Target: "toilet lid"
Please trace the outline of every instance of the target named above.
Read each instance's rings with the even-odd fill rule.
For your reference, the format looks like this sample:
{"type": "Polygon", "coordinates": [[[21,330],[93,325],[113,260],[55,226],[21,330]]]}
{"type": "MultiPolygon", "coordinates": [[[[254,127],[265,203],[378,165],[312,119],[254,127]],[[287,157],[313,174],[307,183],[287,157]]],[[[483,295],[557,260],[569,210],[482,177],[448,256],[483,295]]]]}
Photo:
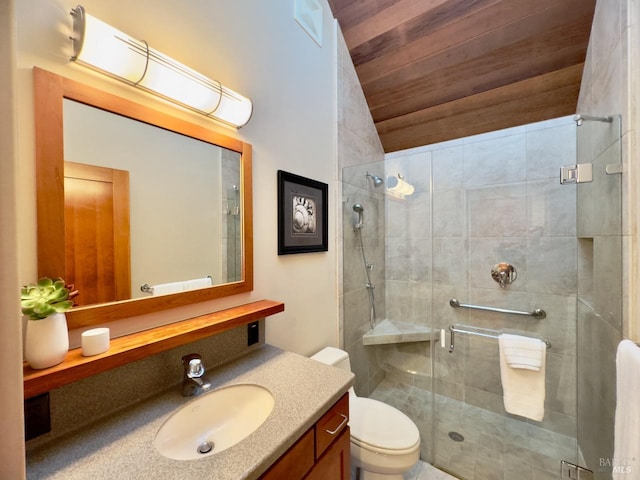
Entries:
{"type": "Polygon", "coordinates": [[[414,447],[420,440],[418,429],[412,420],[399,410],[385,403],[369,398],[356,397],[350,399],[350,426],[352,439],[358,443],[370,445],[375,448],[390,450],[405,450],[414,447]]]}

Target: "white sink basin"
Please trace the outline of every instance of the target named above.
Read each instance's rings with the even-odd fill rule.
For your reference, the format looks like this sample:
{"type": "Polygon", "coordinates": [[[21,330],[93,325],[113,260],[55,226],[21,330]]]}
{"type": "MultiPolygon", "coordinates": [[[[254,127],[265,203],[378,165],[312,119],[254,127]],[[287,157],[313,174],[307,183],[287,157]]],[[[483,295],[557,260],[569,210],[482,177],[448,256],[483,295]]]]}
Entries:
{"type": "Polygon", "coordinates": [[[203,394],[176,411],[159,429],[154,440],[155,448],[164,456],[178,460],[188,460],[201,458],[218,453],[236,444],[251,434],[267,419],[274,407],[274,396],[266,389],[258,385],[248,384],[238,384],[203,394]]]}

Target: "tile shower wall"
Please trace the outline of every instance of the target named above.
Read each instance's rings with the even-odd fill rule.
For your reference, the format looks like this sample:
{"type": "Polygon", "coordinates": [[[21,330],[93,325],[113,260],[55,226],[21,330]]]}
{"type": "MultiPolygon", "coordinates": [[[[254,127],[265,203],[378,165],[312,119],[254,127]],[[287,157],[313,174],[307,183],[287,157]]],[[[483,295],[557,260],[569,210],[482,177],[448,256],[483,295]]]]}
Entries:
{"type": "Polygon", "coordinates": [[[338,99],[337,152],[339,172],[339,179],[344,185],[335,189],[337,193],[336,210],[338,241],[343,246],[339,261],[338,271],[343,272],[342,283],[339,287],[340,323],[340,338],[344,340],[343,346],[350,354],[353,371],[356,375],[356,391],[361,395],[368,395],[380,381],[383,375],[376,352],[365,348],[362,343],[362,335],[369,327],[369,311],[359,239],[353,229],[353,203],[361,203],[365,209],[365,227],[362,232],[368,261],[374,264],[372,281],[376,286],[376,309],[384,313],[384,203],[379,192],[374,192],[370,181],[364,177],[367,171],[383,176],[383,166],[384,153],[352,62],[342,34],[338,30],[337,49],[337,89],[338,99]]]}
{"type": "MultiPolygon", "coordinates": [[[[395,324],[411,323],[411,328],[431,326],[432,273],[431,182],[431,169],[432,151],[418,152],[398,156],[388,155],[384,165],[387,182],[394,177],[401,176],[414,187],[414,194],[403,198],[388,193],[386,197],[385,259],[386,265],[385,286],[385,317],[395,324]]],[[[388,378],[429,390],[431,389],[431,366],[430,341],[390,344],[377,347],[382,358],[382,364],[388,378]]],[[[416,422],[427,419],[421,418],[413,418],[416,422]]]]}
{"type": "Polygon", "coordinates": [[[577,231],[579,242],[578,338],[578,440],[588,468],[594,471],[596,480],[611,480],[611,469],[606,467],[613,455],[614,421],[616,398],[616,371],[615,358],[617,345],[622,338],[622,263],[621,175],[606,175],[605,166],[619,163],[621,157],[620,118],[616,117],[611,123],[585,122],[578,130],[578,156],[580,163],[593,163],[593,182],[579,185],[577,201],[577,231]]]}
{"type": "Polygon", "coordinates": [[[221,232],[221,241],[223,256],[222,269],[222,276],[223,282],[218,282],[214,279],[214,283],[222,283],[240,281],[242,274],[242,249],[240,205],[241,199],[240,184],[240,155],[230,150],[222,149],[221,176],[221,200],[223,208],[223,218],[221,232]]]}
{"type": "MultiPolygon", "coordinates": [[[[387,200],[386,298],[387,314],[420,321],[429,317],[429,300],[434,329],[446,328],[453,323],[530,333],[549,340],[553,347],[547,354],[545,417],[537,426],[575,438],[576,422],[576,353],[575,330],[577,283],[577,246],[575,220],[576,186],[561,186],[558,181],[559,166],[576,163],[575,124],[570,117],[557,119],[387,155],[386,165],[387,175],[400,171],[410,182],[418,185],[415,195],[400,203],[387,200]],[[545,309],[548,317],[544,320],[451,308],[448,302],[452,297],[470,303],[522,310],[545,309]],[[517,281],[503,290],[490,277],[490,268],[498,262],[509,262],[517,268],[517,281]],[[430,221],[428,200],[422,197],[422,186],[428,186],[430,168],[433,190],[432,217],[430,221]],[[429,248],[429,233],[432,241],[433,256],[420,251],[429,248]],[[433,286],[433,299],[429,298],[429,283],[433,286]]],[[[476,337],[457,336],[455,352],[434,346],[433,388],[437,394],[504,415],[497,342],[476,337]]],[[[449,444],[446,426],[437,429],[435,460],[438,463],[438,447],[449,444]]]]}
{"type": "Polygon", "coordinates": [[[358,395],[368,396],[385,376],[381,366],[379,349],[363,346],[362,337],[371,328],[369,292],[366,287],[367,280],[363,256],[364,252],[367,263],[372,265],[370,272],[371,283],[375,286],[374,293],[377,319],[383,318],[385,310],[386,271],[385,266],[385,205],[383,188],[375,189],[371,181],[365,177],[367,172],[383,177],[383,165],[380,163],[351,167],[343,169],[343,210],[342,214],[344,235],[343,242],[343,293],[344,315],[344,344],[351,357],[352,368],[356,376],[355,388],[358,395]],[[358,230],[353,229],[357,216],[353,209],[355,202],[363,206],[363,228],[358,230]]]}
{"type": "Polygon", "coordinates": [[[430,325],[431,281],[431,204],[430,193],[431,171],[431,152],[419,152],[414,154],[387,159],[385,163],[385,174],[387,179],[400,175],[413,185],[415,193],[405,198],[398,198],[392,195],[386,196],[386,246],[385,250],[386,260],[386,317],[393,321],[407,322],[422,325],[430,325]]]}
{"type": "Polygon", "coordinates": [[[578,186],[579,279],[578,308],[578,442],[588,468],[594,470],[596,480],[611,480],[611,469],[600,468],[601,463],[610,464],[613,456],[613,437],[616,396],[615,359],[617,345],[624,335],[639,341],[637,311],[639,294],[636,270],[638,246],[637,220],[638,210],[637,118],[638,112],[635,99],[638,94],[638,46],[640,10],[638,2],[627,0],[598,0],[596,7],[578,103],[578,113],[589,115],[621,115],[611,124],[584,122],[578,130],[578,162],[594,162],[594,183],[578,186]],[[624,175],[602,175],[604,164],[619,163],[622,158],[624,175]],[[622,188],[622,203],[620,199],[618,188],[622,188]]]}

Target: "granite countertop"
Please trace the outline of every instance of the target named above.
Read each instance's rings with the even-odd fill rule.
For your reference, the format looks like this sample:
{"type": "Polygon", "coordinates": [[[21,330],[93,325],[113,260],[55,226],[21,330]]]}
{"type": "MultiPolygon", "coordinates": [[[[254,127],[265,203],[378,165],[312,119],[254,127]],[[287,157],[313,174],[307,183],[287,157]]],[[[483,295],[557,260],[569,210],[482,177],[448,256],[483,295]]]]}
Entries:
{"type": "Polygon", "coordinates": [[[178,387],[154,397],[79,432],[52,443],[27,455],[27,479],[120,479],[180,479],[204,479],[223,480],[256,479],[276,460],[346,392],[353,381],[353,374],[268,345],[264,346],[230,363],[206,372],[215,389],[238,383],[253,383],[267,388],[275,398],[274,409],[265,422],[252,434],[234,446],[216,454],[199,459],[182,461],[169,459],[159,454],[152,443],[158,429],[175,410],[192,399],[182,397],[178,387]]]}

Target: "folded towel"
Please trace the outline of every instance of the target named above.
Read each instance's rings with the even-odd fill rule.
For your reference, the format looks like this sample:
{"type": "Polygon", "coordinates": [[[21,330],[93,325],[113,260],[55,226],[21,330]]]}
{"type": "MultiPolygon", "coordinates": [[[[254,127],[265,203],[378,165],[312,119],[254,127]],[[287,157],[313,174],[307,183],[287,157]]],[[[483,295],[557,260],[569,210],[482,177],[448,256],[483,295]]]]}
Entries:
{"type": "Polygon", "coordinates": [[[617,395],[615,417],[615,422],[613,470],[613,480],[637,479],[640,474],[640,404],[639,400],[640,396],[640,348],[629,340],[623,340],[618,346],[616,358],[617,378],[617,395]]]}
{"type": "MultiPolygon", "coordinates": [[[[500,369],[503,392],[503,399],[505,410],[509,413],[525,417],[540,422],[544,416],[545,384],[545,374],[546,346],[543,341],[537,340],[541,345],[542,354],[538,371],[525,367],[512,368],[508,365],[505,350],[510,349],[512,345],[519,345],[524,340],[530,340],[525,337],[503,334],[499,336],[500,369]]],[[[530,367],[530,358],[524,359],[525,363],[516,358],[515,365],[526,365],[530,367]]]]}
{"type": "Polygon", "coordinates": [[[501,346],[503,350],[507,364],[512,368],[525,369],[536,371],[540,370],[542,364],[542,360],[546,350],[545,345],[540,339],[508,334],[501,334],[501,346]]]}

